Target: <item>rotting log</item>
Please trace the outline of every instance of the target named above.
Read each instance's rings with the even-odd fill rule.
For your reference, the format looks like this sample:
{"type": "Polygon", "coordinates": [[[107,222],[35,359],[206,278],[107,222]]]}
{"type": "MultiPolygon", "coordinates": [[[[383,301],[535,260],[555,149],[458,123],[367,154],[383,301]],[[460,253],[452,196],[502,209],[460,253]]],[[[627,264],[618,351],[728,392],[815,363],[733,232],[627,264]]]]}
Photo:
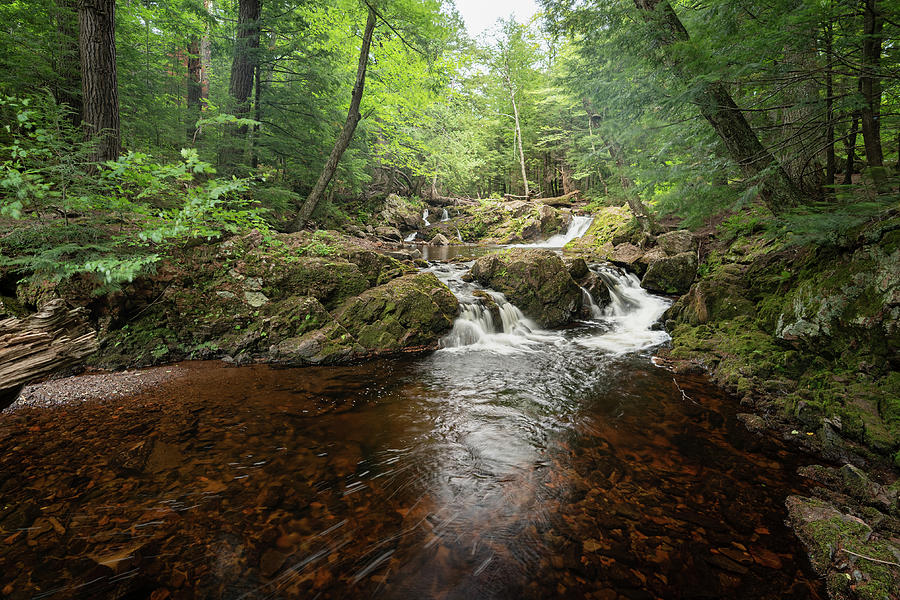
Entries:
{"type": "Polygon", "coordinates": [[[550,198],[542,199],[539,201],[546,205],[554,207],[565,206],[570,206],[580,193],[580,190],[574,190],[562,196],[550,198]]]}
{"type": "Polygon", "coordinates": [[[79,366],[83,360],[97,350],[97,333],[88,325],[84,308],[69,309],[63,300],[58,299],[45,304],[39,312],[23,319],[11,318],[0,321],[0,411],[13,403],[21,390],[26,384],[61,370],[79,366]]]}

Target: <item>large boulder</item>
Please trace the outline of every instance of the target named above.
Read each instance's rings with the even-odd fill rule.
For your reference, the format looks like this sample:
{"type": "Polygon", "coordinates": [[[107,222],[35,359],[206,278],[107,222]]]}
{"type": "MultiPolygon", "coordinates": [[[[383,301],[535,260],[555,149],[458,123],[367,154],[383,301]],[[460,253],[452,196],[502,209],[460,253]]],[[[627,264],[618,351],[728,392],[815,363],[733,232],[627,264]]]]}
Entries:
{"type": "Polygon", "coordinates": [[[673,255],[697,250],[697,241],[693,234],[687,230],[678,230],[659,235],[656,241],[658,246],[665,251],[667,255],[673,255]]]}
{"type": "Polygon", "coordinates": [[[379,221],[385,225],[403,230],[419,230],[424,228],[425,224],[422,218],[422,208],[420,204],[405,200],[395,194],[391,194],[387,198],[383,209],[378,216],[379,221]]]}
{"type": "Polygon", "coordinates": [[[659,258],[648,265],[641,284],[646,290],[670,294],[682,294],[688,291],[696,276],[698,265],[696,254],[689,251],[669,257],[659,258]]]}
{"type": "Polygon", "coordinates": [[[504,293],[508,300],[543,327],[553,327],[565,324],[571,320],[581,308],[582,294],[578,285],[573,279],[565,263],[555,252],[545,249],[520,249],[507,250],[479,258],[470,271],[471,276],[482,285],[504,293]]]}
{"type": "Polygon", "coordinates": [[[431,273],[418,273],[397,278],[384,285],[373,288],[349,300],[334,313],[332,319],[323,326],[283,340],[269,349],[271,358],[277,362],[289,364],[326,364],[401,353],[435,350],[442,335],[450,330],[459,309],[456,296],[431,273]]]}
{"type": "Polygon", "coordinates": [[[642,276],[646,269],[646,264],[641,262],[642,257],[647,253],[636,245],[627,242],[615,245],[613,251],[608,256],[608,261],[621,268],[635,272],[642,276]]]}
{"type": "Polygon", "coordinates": [[[451,243],[448,238],[442,234],[438,233],[430,240],[429,244],[433,246],[447,246],[451,243]]]}
{"type": "Polygon", "coordinates": [[[750,293],[743,283],[739,269],[724,268],[714,279],[700,280],[691,286],[687,294],[678,299],[666,314],[666,320],[695,326],[712,322],[719,322],[732,319],[742,315],[753,314],[756,304],[748,297],[750,293]]]}

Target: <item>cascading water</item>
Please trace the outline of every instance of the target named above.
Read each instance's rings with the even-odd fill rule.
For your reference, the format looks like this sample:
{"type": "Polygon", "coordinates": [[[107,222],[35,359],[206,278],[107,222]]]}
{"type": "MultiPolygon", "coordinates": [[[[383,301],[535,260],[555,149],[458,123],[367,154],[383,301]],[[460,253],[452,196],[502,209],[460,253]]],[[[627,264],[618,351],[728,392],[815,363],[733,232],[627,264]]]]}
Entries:
{"type": "Polygon", "coordinates": [[[505,353],[526,350],[531,346],[562,341],[562,337],[539,329],[537,325],[525,316],[520,309],[508,301],[502,293],[481,288],[473,283],[463,281],[462,276],[472,264],[470,263],[452,265],[442,264],[429,269],[450,288],[460,301],[460,315],[455,321],[452,329],[441,342],[442,349],[490,350],[494,352],[505,353]]]}
{"type": "Polygon", "coordinates": [[[480,287],[473,283],[463,281],[462,277],[472,263],[434,265],[430,270],[450,288],[460,301],[460,315],[454,323],[453,330],[442,340],[442,348],[449,350],[486,350],[505,354],[518,351],[535,350],[547,345],[560,346],[572,344],[594,348],[616,355],[634,352],[661,344],[669,339],[665,331],[653,328],[669,305],[668,300],[650,294],[640,287],[640,282],[635,276],[606,265],[596,265],[591,268],[609,288],[611,301],[604,309],[598,306],[588,290],[582,287],[582,301],[592,318],[581,328],[556,332],[542,331],[501,293],[480,287]]]}
{"type": "Polygon", "coordinates": [[[414,231],[409,234],[404,240],[406,242],[411,242],[415,240],[417,236],[418,233],[414,231]]]}
{"type": "Polygon", "coordinates": [[[446,208],[444,208],[442,214],[441,218],[441,222],[444,222],[449,220],[449,214],[446,208]]]}
{"type": "Polygon", "coordinates": [[[590,216],[573,216],[571,223],[565,233],[557,234],[543,241],[526,244],[518,244],[513,247],[551,248],[561,248],[573,240],[582,237],[590,227],[593,222],[594,218],[590,216]]]}
{"type": "Polygon", "coordinates": [[[429,212],[427,208],[423,210],[422,220],[423,218],[424,222],[426,227],[430,226],[431,224],[428,218],[429,214],[429,212]]]}
{"type": "Polygon", "coordinates": [[[606,334],[579,339],[579,343],[607,351],[614,354],[623,354],[664,343],[670,338],[665,331],[654,327],[671,303],[666,299],[650,294],[640,286],[640,280],[634,275],[606,265],[592,267],[594,271],[604,282],[610,291],[610,304],[602,310],[601,318],[612,327],[606,334]]]}

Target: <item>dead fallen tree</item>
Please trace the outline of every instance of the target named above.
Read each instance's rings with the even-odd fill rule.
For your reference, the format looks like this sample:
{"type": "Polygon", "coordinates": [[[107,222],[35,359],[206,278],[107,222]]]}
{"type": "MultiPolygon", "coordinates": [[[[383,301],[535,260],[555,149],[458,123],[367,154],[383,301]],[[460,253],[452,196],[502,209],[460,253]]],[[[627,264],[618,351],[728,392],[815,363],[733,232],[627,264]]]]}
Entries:
{"type": "Polygon", "coordinates": [[[0,321],[0,411],[12,403],[26,384],[59,371],[80,365],[84,359],[97,350],[97,334],[87,323],[85,308],[69,309],[62,300],[57,299],[48,303],[37,313],[23,319],[11,318],[0,321]]]}
{"type": "Polygon", "coordinates": [[[578,189],[562,196],[544,199],[540,200],[543,204],[555,207],[568,206],[572,204],[573,200],[575,200],[580,193],[578,189]]]}

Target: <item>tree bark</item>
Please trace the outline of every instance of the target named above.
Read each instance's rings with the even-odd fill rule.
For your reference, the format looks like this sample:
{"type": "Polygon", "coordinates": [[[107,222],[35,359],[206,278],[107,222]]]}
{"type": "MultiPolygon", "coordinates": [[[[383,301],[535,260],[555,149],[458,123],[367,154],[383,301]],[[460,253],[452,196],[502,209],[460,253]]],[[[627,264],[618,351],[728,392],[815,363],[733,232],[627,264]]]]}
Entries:
{"type": "MultiPolygon", "coordinates": [[[[800,191],[771,153],[763,147],[755,133],[723,84],[719,82],[707,82],[702,84],[694,97],[702,114],[715,130],[731,156],[746,176],[760,181],[760,194],[767,207],[774,213],[780,212],[784,207],[798,204],[801,200],[800,191]]],[[[667,0],[634,0],[636,7],[642,11],[647,19],[656,25],[658,40],[663,46],[690,40],[688,32],[667,0]]],[[[690,78],[685,68],[671,59],[669,65],[678,77],[690,78]]]]}
{"type": "MultiPolygon", "coordinates": [[[[882,93],[879,72],[882,41],[883,19],[878,11],[877,0],[865,0],[864,15],[864,35],[862,47],[862,73],[860,77],[860,85],[864,102],[860,115],[867,162],[869,167],[883,167],[883,155],[880,130],[881,97],[882,93]]],[[[877,170],[873,174],[877,179],[882,178],[883,174],[878,175],[877,170]]]]}
{"type": "Polygon", "coordinates": [[[54,68],[56,72],[56,81],[54,96],[58,103],[67,105],[71,108],[70,121],[76,127],[80,125],[83,113],[83,107],[81,85],[80,52],[78,40],[78,8],[76,0],[57,0],[56,4],[55,17],[59,42],[54,68]]]}
{"type": "MultiPolygon", "coordinates": [[[[211,67],[212,62],[211,55],[210,28],[207,23],[205,32],[200,41],[200,59],[201,63],[200,90],[201,101],[209,99],[211,67]]],[[[210,0],[204,0],[204,8],[205,14],[209,15],[210,4],[210,0]]]]}
{"type": "MultiPolygon", "coordinates": [[[[258,58],[258,51],[260,40],[260,26],[261,0],[239,0],[239,9],[236,40],[229,85],[229,94],[231,98],[231,113],[238,118],[247,118],[250,113],[250,100],[258,58]]],[[[222,152],[222,164],[231,167],[235,166],[242,158],[248,131],[248,125],[240,125],[231,130],[222,152]]]]}
{"type": "Polygon", "coordinates": [[[120,151],[120,130],[115,37],[115,0],[81,0],[79,7],[79,44],[82,76],[83,124],[88,139],[95,141],[96,145],[93,158],[97,161],[116,160],[120,151]]]}
{"type": "Polygon", "coordinates": [[[193,35],[187,49],[187,92],[186,96],[187,114],[186,132],[188,145],[192,145],[195,140],[197,127],[196,123],[200,119],[202,90],[202,65],[200,55],[200,39],[193,35]]]}
{"type": "Polygon", "coordinates": [[[854,113],[849,134],[847,139],[846,146],[847,155],[843,185],[852,185],[852,177],[855,166],[855,154],[858,131],[859,123],[859,118],[858,113],[854,113]]]}
{"type": "Polygon", "coordinates": [[[369,53],[376,22],[376,12],[370,5],[361,47],[356,80],[352,93],[350,106],[347,118],[320,176],[309,195],[301,207],[299,212],[291,227],[291,231],[298,231],[304,227],[312,214],[336,171],[342,155],[350,143],[361,116],[359,109],[363,94],[369,53]]]}
{"type": "Polygon", "coordinates": [[[825,26],[826,92],[826,117],[827,121],[826,134],[826,177],[825,184],[832,187],[835,183],[836,168],[834,113],[834,91],[832,61],[833,57],[833,25],[830,20],[825,26]]]}

